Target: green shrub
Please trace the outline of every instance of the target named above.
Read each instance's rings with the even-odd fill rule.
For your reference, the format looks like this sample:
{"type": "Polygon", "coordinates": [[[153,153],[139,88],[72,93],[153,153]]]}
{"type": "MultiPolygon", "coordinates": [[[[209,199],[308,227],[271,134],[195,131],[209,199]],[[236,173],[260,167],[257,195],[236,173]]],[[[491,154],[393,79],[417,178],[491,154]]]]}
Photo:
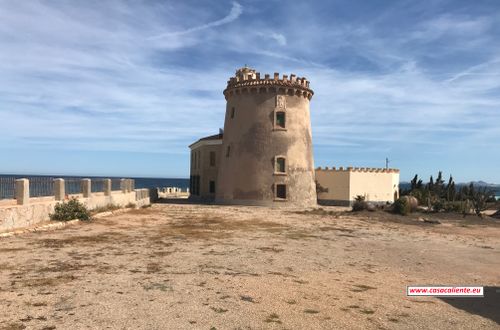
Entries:
{"type": "Polygon", "coordinates": [[[463,213],[463,202],[446,202],[443,204],[443,208],[444,212],[452,212],[463,213]]]}
{"type": "Polygon", "coordinates": [[[366,200],[365,202],[365,197],[361,195],[357,195],[354,202],[352,206],[352,211],[361,211],[366,210],[368,206],[366,200]]]}
{"type": "Polygon", "coordinates": [[[400,198],[394,202],[393,207],[393,211],[398,214],[404,215],[408,215],[412,211],[410,203],[409,204],[408,199],[404,198],[400,198]]]}
{"type": "Polygon", "coordinates": [[[60,203],[56,204],[54,209],[54,213],[50,214],[49,216],[51,220],[62,221],[67,221],[71,220],[78,219],[82,221],[88,221],[92,219],[90,213],[86,207],[76,199],[72,199],[67,202],[60,203]]]}
{"type": "Polygon", "coordinates": [[[432,210],[435,212],[439,212],[444,209],[445,209],[445,204],[443,200],[439,199],[436,199],[432,204],[432,210]]]}

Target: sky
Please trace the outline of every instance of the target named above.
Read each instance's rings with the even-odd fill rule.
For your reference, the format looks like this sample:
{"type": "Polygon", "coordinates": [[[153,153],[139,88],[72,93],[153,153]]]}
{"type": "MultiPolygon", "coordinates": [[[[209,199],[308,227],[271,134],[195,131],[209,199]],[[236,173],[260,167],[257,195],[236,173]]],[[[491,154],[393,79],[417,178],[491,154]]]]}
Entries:
{"type": "Polygon", "coordinates": [[[415,173],[426,178],[440,170],[461,182],[476,180],[500,183],[500,1],[460,1],[432,0],[428,1],[380,0],[320,1],[226,0],[200,1],[96,1],[41,0],[23,1],[0,0],[0,173],[158,177],[189,177],[189,144],[206,135],[216,134],[223,125],[225,101],[222,91],[237,68],[247,65],[262,73],[296,74],[308,78],[315,93],[311,101],[311,118],[316,166],[384,167],[386,156],[390,161],[389,166],[401,169],[401,180],[410,180],[415,173]]]}

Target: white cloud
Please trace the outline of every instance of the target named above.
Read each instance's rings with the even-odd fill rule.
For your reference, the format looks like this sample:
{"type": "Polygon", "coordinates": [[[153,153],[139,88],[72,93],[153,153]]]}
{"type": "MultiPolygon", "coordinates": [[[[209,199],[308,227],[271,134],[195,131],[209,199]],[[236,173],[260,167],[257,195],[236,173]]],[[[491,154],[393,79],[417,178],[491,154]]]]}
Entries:
{"type": "Polygon", "coordinates": [[[233,2],[232,7],[228,15],[221,19],[211,22],[197,26],[178,31],[162,33],[158,35],[152,36],[147,39],[152,40],[168,37],[185,35],[191,33],[200,31],[230,23],[236,20],[243,12],[243,8],[238,2],[233,2]]]}
{"type": "Polygon", "coordinates": [[[274,32],[257,32],[258,36],[269,39],[274,41],[280,46],[286,46],[287,44],[287,40],[285,36],[283,34],[274,32]]]}
{"type": "Polygon", "coordinates": [[[491,25],[491,19],[487,17],[472,17],[474,18],[446,14],[435,18],[430,19],[421,23],[419,29],[413,33],[413,36],[417,38],[430,39],[434,39],[447,34],[470,37],[484,33],[491,25]]]}

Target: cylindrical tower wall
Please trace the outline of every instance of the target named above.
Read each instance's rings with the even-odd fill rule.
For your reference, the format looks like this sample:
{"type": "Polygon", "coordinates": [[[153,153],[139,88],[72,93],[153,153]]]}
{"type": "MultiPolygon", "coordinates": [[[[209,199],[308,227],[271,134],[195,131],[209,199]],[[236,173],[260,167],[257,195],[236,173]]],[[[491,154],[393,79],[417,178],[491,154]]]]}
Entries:
{"type": "Polygon", "coordinates": [[[280,85],[267,80],[253,80],[254,85],[242,87],[228,85],[224,93],[227,100],[221,159],[218,176],[218,185],[216,193],[216,202],[234,204],[290,206],[308,207],[315,206],[317,202],[315,180],[310,119],[309,100],[312,94],[303,81],[303,89],[280,85]],[[283,163],[277,164],[278,157],[285,163],[283,169],[283,163]],[[281,195],[285,189],[285,199],[281,195]]]}

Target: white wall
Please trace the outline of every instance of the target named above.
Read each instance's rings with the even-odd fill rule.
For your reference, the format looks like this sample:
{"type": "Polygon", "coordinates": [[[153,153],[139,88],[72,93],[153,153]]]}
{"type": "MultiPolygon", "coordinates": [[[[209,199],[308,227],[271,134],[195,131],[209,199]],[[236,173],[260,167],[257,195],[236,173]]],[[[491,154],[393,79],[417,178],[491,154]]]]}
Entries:
{"type": "Polygon", "coordinates": [[[322,169],[318,168],[316,171],[316,179],[322,188],[328,189],[328,191],[318,193],[318,199],[322,204],[344,205],[348,205],[352,203],[358,195],[364,196],[365,200],[379,203],[394,202],[394,194],[397,194],[399,189],[399,170],[389,169],[370,169],[349,168],[341,170],[339,169],[322,169]]]}

